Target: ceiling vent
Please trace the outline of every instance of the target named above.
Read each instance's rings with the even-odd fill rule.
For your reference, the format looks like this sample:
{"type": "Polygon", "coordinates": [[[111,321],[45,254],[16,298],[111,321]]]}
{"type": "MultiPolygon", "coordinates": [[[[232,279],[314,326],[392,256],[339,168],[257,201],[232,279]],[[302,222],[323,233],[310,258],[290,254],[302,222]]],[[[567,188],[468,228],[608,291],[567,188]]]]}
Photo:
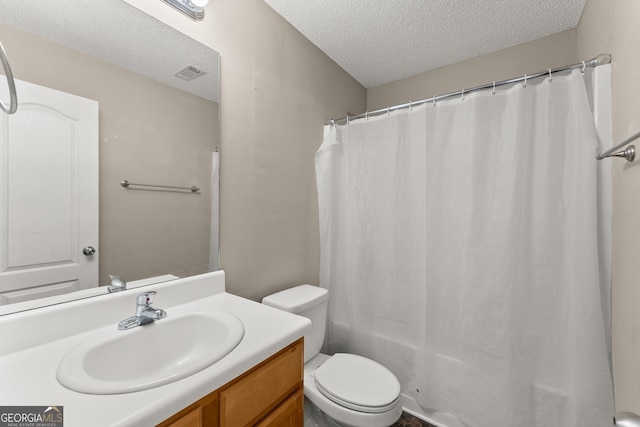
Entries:
{"type": "Polygon", "coordinates": [[[177,72],[174,76],[187,81],[190,81],[207,73],[192,65],[190,65],[177,72]]]}

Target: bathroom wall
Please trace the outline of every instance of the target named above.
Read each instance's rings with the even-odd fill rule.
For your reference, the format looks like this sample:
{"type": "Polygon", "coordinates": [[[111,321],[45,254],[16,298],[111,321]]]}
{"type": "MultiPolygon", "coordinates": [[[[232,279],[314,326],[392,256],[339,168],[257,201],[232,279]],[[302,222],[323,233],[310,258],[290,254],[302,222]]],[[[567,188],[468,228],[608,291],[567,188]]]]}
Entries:
{"type": "MultiPolygon", "coordinates": [[[[640,414],[640,288],[636,271],[640,254],[640,229],[636,225],[640,212],[640,163],[629,164],[621,160],[612,159],[613,198],[613,277],[612,281],[613,363],[617,411],[630,411],[640,414]]],[[[589,0],[577,32],[578,56],[588,57],[601,52],[609,52],[613,55],[612,70],[613,114],[613,139],[614,145],[640,130],[640,56],[637,51],[640,43],[640,3],[636,0],[589,0]]]]}
{"type": "Polygon", "coordinates": [[[322,128],[325,120],[364,110],[366,105],[366,90],[261,0],[211,0],[205,11],[205,19],[200,22],[192,22],[159,1],[125,0],[133,5],[218,51],[221,55],[221,251],[221,266],[226,272],[227,290],[238,295],[258,300],[269,293],[300,283],[317,283],[319,272],[319,243],[317,198],[315,186],[314,154],[322,141],[322,128]]]}
{"type": "Polygon", "coordinates": [[[459,91],[464,88],[469,88],[534,72],[578,62],[576,50],[576,29],[564,32],[481,56],[448,66],[443,67],[414,76],[369,89],[367,93],[367,110],[371,111],[377,109],[423,99],[442,94],[459,91]]]}
{"type": "Polygon", "coordinates": [[[271,292],[300,283],[317,283],[319,271],[319,242],[317,196],[315,186],[314,155],[322,141],[324,120],[364,109],[366,102],[366,90],[278,15],[261,0],[213,1],[213,14],[222,67],[221,121],[222,125],[221,207],[221,251],[222,268],[228,273],[227,282],[229,291],[257,300],[271,292]]]}
{"type": "Polygon", "coordinates": [[[100,284],[109,283],[108,274],[118,274],[128,281],[163,274],[190,275],[207,271],[209,250],[210,154],[219,141],[218,108],[217,104],[175,89],[63,46],[1,24],[0,38],[10,55],[12,69],[16,78],[99,101],[100,207],[99,211],[100,229],[100,284]],[[177,193],[124,190],[119,184],[124,178],[134,182],[181,183],[200,186],[203,192],[197,196],[177,193]]]}

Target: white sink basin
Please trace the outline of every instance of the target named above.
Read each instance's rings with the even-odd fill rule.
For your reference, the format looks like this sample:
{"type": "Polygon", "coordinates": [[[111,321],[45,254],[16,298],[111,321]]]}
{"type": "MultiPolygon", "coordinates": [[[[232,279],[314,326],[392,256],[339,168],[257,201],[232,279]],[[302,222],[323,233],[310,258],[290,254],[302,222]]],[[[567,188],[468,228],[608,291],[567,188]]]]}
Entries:
{"type": "Polygon", "coordinates": [[[170,311],[167,317],[150,324],[127,330],[117,330],[115,326],[101,329],[69,351],[62,359],[56,373],[58,381],[64,386],[75,391],[92,394],[116,394],[133,392],[153,388],[176,381],[200,371],[215,363],[234,349],[242,339],[245,327],[237,317],[224,311],[210,310],[173,316],[170,311]]]}

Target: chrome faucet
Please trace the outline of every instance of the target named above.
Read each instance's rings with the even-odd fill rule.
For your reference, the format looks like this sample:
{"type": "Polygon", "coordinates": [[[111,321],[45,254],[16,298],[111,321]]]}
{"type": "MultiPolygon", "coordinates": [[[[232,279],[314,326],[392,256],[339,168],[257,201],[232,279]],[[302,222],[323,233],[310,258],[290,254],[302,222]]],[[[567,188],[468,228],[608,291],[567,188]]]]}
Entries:
{"type": "Polygon", "coordinates": [[[123,320],[118,325],[118,330],[124,330],[147,324],[166,317],[167,313],[161,309],[156,309],[151,306],[153,302],[153,296],[158,292],[154,291],[150,291],[141,294],[136,297],[136,315],[123,320]]]}
{"type": "Polygon", "coordinates": [[[111,282],[111,284],[107,287],[109,293],[117,292],[119,291],[126,290],[126,281],[120,277],[116,275],[109,275],[111,282]]]}

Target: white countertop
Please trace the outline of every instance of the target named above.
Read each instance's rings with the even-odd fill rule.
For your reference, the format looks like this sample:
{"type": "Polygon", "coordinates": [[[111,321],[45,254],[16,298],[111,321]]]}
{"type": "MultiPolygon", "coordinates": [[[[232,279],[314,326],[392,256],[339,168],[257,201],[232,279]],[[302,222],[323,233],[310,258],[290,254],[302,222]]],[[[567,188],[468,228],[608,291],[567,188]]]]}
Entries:
{"type": "MultiPolygon", "coordinates": [[[[117,321],[134,313],[136,295],[141,291],[122,292],[101,297],[0,317],[0,406],[64,406],[64,427],[130,426],[134,427],[153,426],[223,385],[301,337],[310,326],[309,320],[224,292],[224,272],[216,272],[147,287],[143,290],[157,290],[154,307],[165,309],[170,317],[172,309],[180,311],[186,309],[195,311],[214,308],[232,313],[242,320],[246,332],[240,344],[221,360],[200,372],[164,386],[133,393],[110,395],[94,395],[79,393],[68,389],[59,384],[55,375],[58,364],[69,349],[100,327],[116,327],[117,321]]],[[[148,354],[131,354],[132,358],[154,357],[148,354]]]]}

